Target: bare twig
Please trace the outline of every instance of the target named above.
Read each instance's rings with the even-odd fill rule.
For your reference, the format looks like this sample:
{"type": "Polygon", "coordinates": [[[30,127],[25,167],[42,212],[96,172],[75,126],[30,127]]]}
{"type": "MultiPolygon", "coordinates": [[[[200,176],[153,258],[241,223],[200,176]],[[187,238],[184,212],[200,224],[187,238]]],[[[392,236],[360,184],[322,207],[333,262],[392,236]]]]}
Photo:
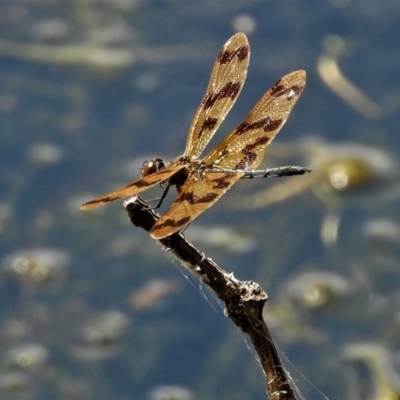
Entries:
{"type": "MultiPolygon", "coordinates": [[[[268,329],[262,316],[263,308],[268,296],[257,283],[250,281],[240,281],[234,278],[233,274],[225,271],[186,240],[180,232],[158,241],[162,246],[173,254],[182,264],[186,268],[212,289],[216,295],[225,305],[225,314],[244,332],[249,335],[259,359],[266,378],[266,384],[267,392],[271,400],[291,400],[296,399],[288,378],[268,329]]],[[[146,230],[150,231],[155,222],[159,217],[139,196],[135,196],[125,201],[124,205],[133,224],[146,230]]]]}

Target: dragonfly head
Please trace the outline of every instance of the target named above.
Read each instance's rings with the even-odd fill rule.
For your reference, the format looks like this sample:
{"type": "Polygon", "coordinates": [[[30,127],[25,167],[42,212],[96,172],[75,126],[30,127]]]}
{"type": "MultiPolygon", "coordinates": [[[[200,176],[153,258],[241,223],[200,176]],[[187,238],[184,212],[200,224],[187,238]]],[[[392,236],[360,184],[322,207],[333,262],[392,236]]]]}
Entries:
{"type": "Polygon", "coordinates": [[[155,158],[148,161],[145,161],[141,169],[141,176],[144,177],[159,171],[165,168],[166,166],[163,160],[159,158],[155,158]]]}

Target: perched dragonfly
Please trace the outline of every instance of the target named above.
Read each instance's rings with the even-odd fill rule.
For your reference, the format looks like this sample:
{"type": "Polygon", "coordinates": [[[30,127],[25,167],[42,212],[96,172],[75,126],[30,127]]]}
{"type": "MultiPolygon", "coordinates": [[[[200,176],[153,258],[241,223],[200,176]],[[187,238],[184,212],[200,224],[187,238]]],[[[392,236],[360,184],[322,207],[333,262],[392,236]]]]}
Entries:
{"type": "Polygon", "coordinates": [[[200,155],[225,118],[239,95],[245,80],[249,63],[250,49],[246,35],[238,32],[226,42],[216,59],[206,93],[197,109],[189,131],[186,148],[183,154],[171,160],[168,166],[159,158],[144,162],[141,172],[142,177],[121,188],[81,205],[81,209],[87,209],[103,205],[114,200],[131,195],[135,195],[159,183],[168,183],[161,201],[165,196],[170,186],[177,185],[178,196],[170,207],[153,226],[151,236],[156,239],[164,238],[184,228],[206,209],[216,202],[234,183],[243,177],[254,177],[261,171],[250,171],[260,165],[272,140],[283,126],[304,88],[306,80],[306,72],[301,70],[290,73],[279,80],[272,88],[267,91],[246,117],[244,121],[205,157],[200,159],[200,155]]]}

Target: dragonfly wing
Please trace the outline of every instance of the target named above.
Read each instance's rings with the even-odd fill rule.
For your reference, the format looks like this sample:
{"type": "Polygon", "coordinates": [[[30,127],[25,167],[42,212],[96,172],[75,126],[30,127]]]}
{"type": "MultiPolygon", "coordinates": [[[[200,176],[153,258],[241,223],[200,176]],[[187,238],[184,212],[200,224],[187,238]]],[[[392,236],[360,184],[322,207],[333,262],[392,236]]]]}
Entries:
{"type": "Polygon", "coordinates": [[[203,160],[207,167],[237,170],[253,169],[258,167],[264,159],[268,147],[276,135],[283,126],[288,118],[290,113],[305,88],[306,76],[305,71],[299,70],[288,74],[282,78],[270,89],[265,94],[253,108],[242,123],[234,130],[215,148],[203,160]]]}
{"type": "Polygon", "coordinates": [[[171,206],[154,225],[151,232],[151,236],[156,239],[162,239],[182,229],[192,221],[205,210],[215,203],[232,185],[244,175],[243,173],[211,173],[206,175],[200,180],[195,174],[191,174],[187,179],[174,202],[171,206]]]}
{"type": "Polygon", "coordinates": [[[196,112],[189,131],[186,148],[184,155],[191,157],[198,158],[208,143],[227,115],[237,98],[243,86],[247,73],[249,63],[250,49],[246,35],[242,33],[237,33],[228,40],[221,50],[215,62],[205,96],[203,98],[196,112]]]}
{"type": "Polygon", "coordinates": [[[180,164],[176,165],[172,165],[171,167],[165,168],[152,174],[148,175],[130,183],[123,187],[111,192],[104,195],[98,197],[84,204],[79,208],[83,209],[87,209],[97,207],[118,199],[129,196],[132,196],[146,190],[151,187],[159,183],[164,182],[177,172],[185,167],[185,165],[180,164]]]}

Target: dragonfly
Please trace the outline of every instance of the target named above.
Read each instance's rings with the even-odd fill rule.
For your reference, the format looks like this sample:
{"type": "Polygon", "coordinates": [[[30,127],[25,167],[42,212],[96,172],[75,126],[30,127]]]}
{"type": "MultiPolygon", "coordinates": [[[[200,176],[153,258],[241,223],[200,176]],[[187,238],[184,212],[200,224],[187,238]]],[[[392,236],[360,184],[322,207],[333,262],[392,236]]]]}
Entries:
{"type": "Polygon", "coordinates": [[[292,109],[303,92],[306,81],[306,73],[302,70],[292,72],[279,79],[261,98],[246,117],[244,121],[203,158],[199,157],[227,115],[240,93],[247,75],[250,53],[250,47],[245,33],[236,33],[224,44],[214,64],[207,90],[196,112],[190,127],[184,154],[171,160],[167,166],[162,159],[157,158],[144,162],[140,178],[123,187],[94,199],[82,205],[80,209],[88,209],[100,206],[124,197],[136,195],[157,184],[167,184],[161,202],[172,185],[177,187],[178,195],[170,207],[155,223],[150,233],[155,240],[165,238],[183,229],[203,212],[217,201],[235,182],[244,177],[256,177],[260,171],[252,171],[261,164],[272,141],[287,120],[292,109]]]}

